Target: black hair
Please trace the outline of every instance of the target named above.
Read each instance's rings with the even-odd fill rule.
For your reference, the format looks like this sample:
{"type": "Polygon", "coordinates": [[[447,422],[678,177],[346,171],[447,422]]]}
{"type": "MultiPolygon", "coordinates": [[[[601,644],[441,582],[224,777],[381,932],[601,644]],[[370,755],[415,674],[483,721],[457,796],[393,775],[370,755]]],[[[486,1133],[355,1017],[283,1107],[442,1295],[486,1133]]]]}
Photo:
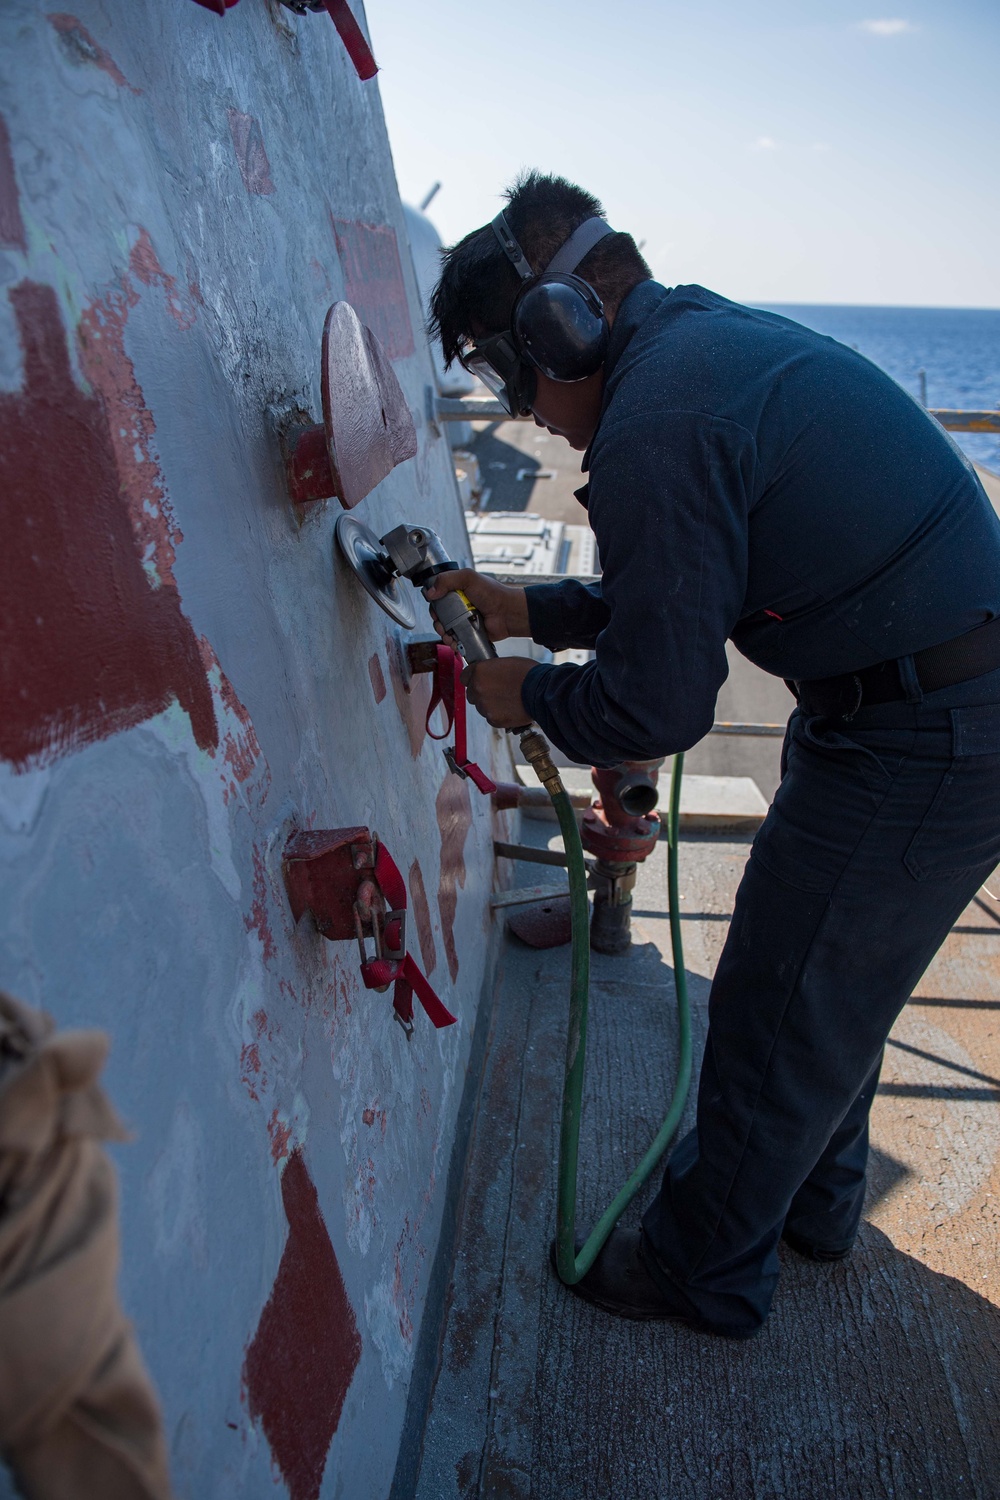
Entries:
{"type": "MultiPolygon", "coordinates": [[[[506,331],[521,280],[499,245],[490,224],[469,233],[455,245],[443,251],[440,278],[431,299],[430,334],[439,334],[447,365],[474,339],[473,328],[481,335],[506,331]]],[[[505,192],[507,221],[534,269],[541,272],[558,249],[579,225],[592,217],[607,217],[597,198],[563,178],[527,170],[505,192]]],[[[634,286],[653,275],[630,234],[617,232],[604,237],[582,260],[576,272],[596,290],[610,315],[634,286]]]]}

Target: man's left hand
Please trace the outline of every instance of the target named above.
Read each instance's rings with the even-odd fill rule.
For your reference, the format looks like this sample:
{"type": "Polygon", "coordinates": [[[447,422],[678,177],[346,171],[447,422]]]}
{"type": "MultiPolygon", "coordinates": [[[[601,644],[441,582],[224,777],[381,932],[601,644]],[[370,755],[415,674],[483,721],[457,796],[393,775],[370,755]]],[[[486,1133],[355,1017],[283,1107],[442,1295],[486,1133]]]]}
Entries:
{"type": "Polygon", "coordinates": [[[525,709],[521,695],[522,684],[528,673],[537,663],[530,658],[518,657],[501,657],[493,660],[475,663],[466,667],[462,674],[462,681],[466,685],[468,702],[494,727],[507,729],[520,728],[527,724],[531,717],[525,709]]]}

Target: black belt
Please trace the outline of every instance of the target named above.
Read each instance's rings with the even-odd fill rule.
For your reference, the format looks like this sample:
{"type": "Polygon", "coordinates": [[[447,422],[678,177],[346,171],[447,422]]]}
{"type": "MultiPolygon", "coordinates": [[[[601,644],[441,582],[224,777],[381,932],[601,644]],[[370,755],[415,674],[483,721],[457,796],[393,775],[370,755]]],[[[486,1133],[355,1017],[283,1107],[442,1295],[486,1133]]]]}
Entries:
{"type": "MultiPolygon", "coordinates": [[[[855,672],[827,678],[802,680],[788,683],[796,698],[812,712],[851,719],[861,707],[906,700],[907,692],[900,675],[898,661],[893,658],[855,672]]],[[[913,654],[912,658],[921,690],[925,694],[969,680],[1000,668],[1000,616],[952,640],[913,654]]]]}

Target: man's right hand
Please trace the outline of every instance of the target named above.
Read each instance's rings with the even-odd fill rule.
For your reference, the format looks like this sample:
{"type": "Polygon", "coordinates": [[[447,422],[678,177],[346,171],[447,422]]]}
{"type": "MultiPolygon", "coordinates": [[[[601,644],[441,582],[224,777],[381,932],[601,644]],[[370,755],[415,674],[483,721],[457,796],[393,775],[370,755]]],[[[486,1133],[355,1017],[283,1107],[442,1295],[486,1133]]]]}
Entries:
{"type": "MultiPolygon", "coordinates": [[[[458,590],[465,594],[482,616],[487,633],[494,642],[510,637],[528,637],[530,632],[525,588],[504,585],[491,578],[472,569],[457,569],[438,574],[424,593],[430,603],[449,592],[458,590]]],[[[445,635],[438,625],[439,634],[445,635]]]]}

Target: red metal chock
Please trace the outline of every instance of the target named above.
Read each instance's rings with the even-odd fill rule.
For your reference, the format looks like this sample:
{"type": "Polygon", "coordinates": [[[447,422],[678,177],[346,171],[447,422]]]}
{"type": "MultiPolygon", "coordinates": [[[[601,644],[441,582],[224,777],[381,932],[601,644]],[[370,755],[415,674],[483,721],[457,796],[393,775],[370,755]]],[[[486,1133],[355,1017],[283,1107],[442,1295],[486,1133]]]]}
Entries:
{"type": "Polygon", "coordinates": [[[292,432],[289,439],[290,453],[285,465],[290,497],[295,504],[306,504],[337,496],[338,483],[330,458],[324,424],[302,426],[292,432]]]}
{"type": "Polygon", "coordinates": [[[362,878],[374,876],[375,852],[371,833],[365,826],[313,832],[301,831],[291,835],[283,854],[283,873],[294,920],[298,922],[306,911],[311,911],[318,931],[331,941],[356,939],[355,908],[362,878]]]}
{"type": "Polygon", "coordinates": [[[362,323],[350,303],[339,301],[330,306],[325,321],[321,347],[322,424],[306,424],[292,431],[287,438],[286,474],[293,503],[304,505],[336,497],[348,511],[358,504],[394,467],[417,454],[416,429],[398,379],[377,337],[362,323]]]}
{"type": "Polygon", "coordinates": [[[414,994],[436,1028],[454,1024],[456,1018],[448,1011],[406,948],[406,888],[400,871],[383,843],[365,827],[299,832],[289,838],[283,854],[283,874],[295,922],[310,910],[317,929],[328,941],[356,940],[359,949],[361,977],[366,988],[383,992],[393,986],[393,1010],[409,1036],[412,1032],[414,994]],[[374,957],[367,953],[365,944],[369,937],[374,943],[374,957]]]}

